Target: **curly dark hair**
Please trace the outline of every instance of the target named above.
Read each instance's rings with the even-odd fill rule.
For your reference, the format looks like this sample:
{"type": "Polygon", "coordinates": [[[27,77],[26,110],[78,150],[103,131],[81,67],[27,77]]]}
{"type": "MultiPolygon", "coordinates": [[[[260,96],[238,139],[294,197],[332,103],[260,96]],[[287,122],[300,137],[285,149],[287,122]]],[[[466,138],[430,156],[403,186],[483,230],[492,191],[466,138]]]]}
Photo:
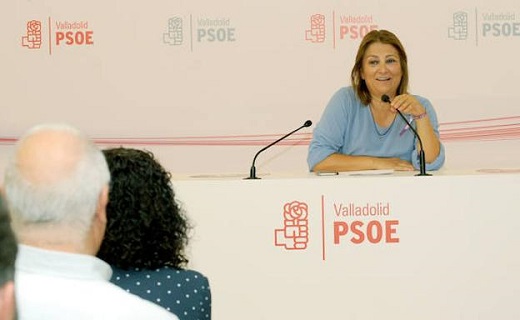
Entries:
{"type": "Polygon", "coordinates": [[[188,262],[185,252],[185,247],[188,242],[188,234],[190,227],[184,212],[176,200],[171,181],[171,174],[164,169],[151,152],[135,149],[122,147],[103,150],[111,173],[111,182],[107,207],[107,229],[98,256],[111,265],[124,269],[136,268],[147,269],[154,269],[165,266],[179,268],[183,268],[188,262]]]}
{"type": "Polygon", "coordinates": [[[17,241],[10,224],[11,220],[8,212],[7,207],[4,203],[5,201],[2,194],[0,192],[0,287],[4,285],[6,282],[14,280],[15,266],[15,262],[17,254],[17,241]]]}

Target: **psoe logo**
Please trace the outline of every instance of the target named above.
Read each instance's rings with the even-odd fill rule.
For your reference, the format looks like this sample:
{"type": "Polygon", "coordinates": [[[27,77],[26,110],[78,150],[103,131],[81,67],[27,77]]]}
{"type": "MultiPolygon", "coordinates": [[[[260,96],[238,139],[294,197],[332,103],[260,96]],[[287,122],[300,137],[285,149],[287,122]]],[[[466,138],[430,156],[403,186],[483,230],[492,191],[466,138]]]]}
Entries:
{"type": "Polygon", "coordinates": [[[226,17],[221,18],[197,18],[196,40],[200,43],[204,42],[208,43],[215,42],[234,42],[237,40],[236,35],[236,29],[237,28],[233,27],[231,19],[226,17]]]}
{"type": "Polygon", "coordinates": [[[344,221],[339,220],[335,221],[333,225],[334,245],[340,245],[344,239],[354,244],[362,244],[367,242],[372,244],[387,243],[399,243],[400,241],[397,228],[399,224],[399,220],[395,219],[386,219],[391,213],[390,203],[376,202],[378,203],[367,203],[364,205],[356,205],[355,203],[343,204],[334,204],[334,211],[337,219],[348,219],[344,221]]]}
{"type": "Polygon", "coordinates": [[[448,34],[449,38],[451,38],[457,40],[466,40],[468,37],[468,16],[467,12],[461,11],[453,13],[453,22],[452,26],[449,27],[448,34]]]}
{"type": "Polygon", "coordinates": [[[163,43],[168,44],[174,46],[182,45],[184,41],[183,36],[183,22],[182,18],[178,17],[173,17],[168,20],[168,28],[167,33],[163,33],[163,43]]]}
{"type": "Polygon", "coordinates": [[[333,11],[331,17],[327,17],[323,14],[319,13],[312,14],[310,17],[310,24],[305,26],[305,41],[311,43],[320,44],[331,43],[334,50],[339,42],[348,43],[361,40],[370,31],[378,29],[379,26],[371,13],[351,14],[343,14],[333,11]]]}
{"type": "Polygon", "coordinates": [[[42,44],[42,25],[41,21],[35,20],[31,20],[27,22],[26,29],[26,34],[22,38],[22,46],[31,49],[40,49],[42,44]]]}
{"type": "Polygon", "coordinates": [[[325,41],[326,35],[326,29],[325,24],[326,22],[324,14],[315,14],[310,17],[310,29],[305,30],[305,40],[315,43],[321,43],[325,41]]]}
{"type": "Polygon", "coordinates": [[[285,204],[283,208],[283,228],[279,229],[275,229],[275,246],[279,246],[283,247],[287,250],[306,250],[309,239],[308,222],[308,205],[305,203],[297,201],[293,201],[285,204]]]}
{"type": "Polygon", "coordinates": [[[88,21],[78,21],[74,22],[66,21],[59,21],[55,23],[57,31],[55,33],[55,44],[57,47],[62,45],[69,46],[90,46],[94,45],[94,31],[90,29],[88,21]]]}
{"type": "Polygon", "coordinates": [[[345,41],[358,40],[362,39],[365,35],[371,31],[379,28],[378,24],[376,23],[372,14],[360,14],[356,15],[346,14],[341,14],[339,17],[339,27],[338,31],[339,35],[339,40],[345,41]]]}
{"type": "Polygon", "coordinates": [[[29,20],[26,24],[25,31],[21,37],[21,46],[30,49],[35,49],[48,48],[50,54],[52,54],[54,48],[67,47],[73,46],[77,47],[94,46],[94,32],[89,26],[89,21],[54,21],[49,17],[47,22],[43,22],[39,20],[29,20]],[[42,29],[48,30],[48,40],[46,41],[42,38],[42,29]]]}

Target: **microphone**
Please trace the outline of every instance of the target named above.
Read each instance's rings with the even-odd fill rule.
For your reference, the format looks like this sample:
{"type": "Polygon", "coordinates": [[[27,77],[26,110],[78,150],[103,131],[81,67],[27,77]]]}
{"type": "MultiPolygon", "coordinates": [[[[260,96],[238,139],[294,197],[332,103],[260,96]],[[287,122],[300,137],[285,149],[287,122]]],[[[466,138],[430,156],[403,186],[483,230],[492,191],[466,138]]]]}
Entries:
{"type": "Polygon", "coordinates": [[[255,163],[256,159],[260,153],[277,143],[291,135],[296,132],[305,127],[309,127],[313,124],[311,120],[307,120],[303,125],[275,141],[258,151],[254,157],[251,168],[250,169],[250,173],[249,177],[243,179],[261,179],[256,176],[256,172],[255,163]]]}
{"type": "MultiPolygon", "coordinates": [[[[419,156],[420,168],[420,172],[415,176],[431,176],[431,174],[426,173],[426,166],[425,155],[421,138],[417,132],[411,124],[401,112],[400,110],[396,109],[397,112],[407,125],[412,131],[417,139],[418,139],[420,146],[419,156]]],[[[384,94],[381,98],[382,102],[391,103],[390,99],[388,95],[384,94]]]]}

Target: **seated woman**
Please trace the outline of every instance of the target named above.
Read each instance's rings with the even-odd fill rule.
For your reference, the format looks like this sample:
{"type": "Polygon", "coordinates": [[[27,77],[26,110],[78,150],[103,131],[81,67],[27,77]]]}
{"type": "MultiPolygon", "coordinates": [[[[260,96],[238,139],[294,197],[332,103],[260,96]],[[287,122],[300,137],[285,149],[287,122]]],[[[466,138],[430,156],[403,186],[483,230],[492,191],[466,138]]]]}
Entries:
{"type": "Polygon", "coordinates": [[[421,96],[409,93],[408,87],[409,81],[408,58],[403,45],[394,33],[386,30],[373,30],[365,35],[359,46],[351,73],[351,85],[339,89],[331,98],[314,130],[308,153],[307,161],[311,172],[330,172],[384,169],[403,171],[421,170],[423,166],[427,170],[439,170],[445,162],[445,149],[440,140],[439,125],[435,110],[429,100],[421,96]]]}
{"type": "Polygon", "coordinates": [[[114,148],[103,151],[107,160],[111,175],[111,185],[107,210],[107,228],[98,256],[110,264],[114,271],[111,282],[134,294],[162,306],[182,319],[211,319],[211,294],[208,279],[199,272],[184,269],[188,262],[184,249],[187,244],[189,227],[187,219],[176,200],[170,179],[170,174],[156,160],[151,152],[127,148],[114,148]]]}

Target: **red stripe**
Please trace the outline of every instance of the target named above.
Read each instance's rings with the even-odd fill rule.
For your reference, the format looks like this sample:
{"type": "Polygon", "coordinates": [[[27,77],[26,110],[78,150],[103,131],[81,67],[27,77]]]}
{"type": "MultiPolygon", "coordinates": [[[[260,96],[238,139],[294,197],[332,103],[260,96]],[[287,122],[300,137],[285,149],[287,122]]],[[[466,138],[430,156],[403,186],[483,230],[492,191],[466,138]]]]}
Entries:
{"type": "MultiPolygon", "coordinates": [[[[172,146],[264,146],[269,144],[284,134],[255,134],[253,135],[232,135],[198,136],[162,137],[106,137],[94,138],[95,142],[102,145],[109,145],[172,146]]],[[[511,140],[520,139],[520,120],[520,116],[504,117],[443,123],[439,125],[441,140],[445,142],[454,141],[478,141],[501,140],[511,140]],[[492,121],[499,123],[496,124],[487,124],[492,121]],[[446,130],[445,126],[454,126],[446,130]],[[515,123],[511,123],[511,121],[519,121],[515,123]],[[474,124],[468,127],[467,124],[474,124]],[[483,125],[474,125],[479,123],[483,125]]],[[[278,143],[278,146],[307,146],[310,142],[312,138],[312,133],[295,133],[294,135],[278,143]]],[[[0,137],[0,145],[12,145],[19,139],[15,137],[0,137]]]]}

